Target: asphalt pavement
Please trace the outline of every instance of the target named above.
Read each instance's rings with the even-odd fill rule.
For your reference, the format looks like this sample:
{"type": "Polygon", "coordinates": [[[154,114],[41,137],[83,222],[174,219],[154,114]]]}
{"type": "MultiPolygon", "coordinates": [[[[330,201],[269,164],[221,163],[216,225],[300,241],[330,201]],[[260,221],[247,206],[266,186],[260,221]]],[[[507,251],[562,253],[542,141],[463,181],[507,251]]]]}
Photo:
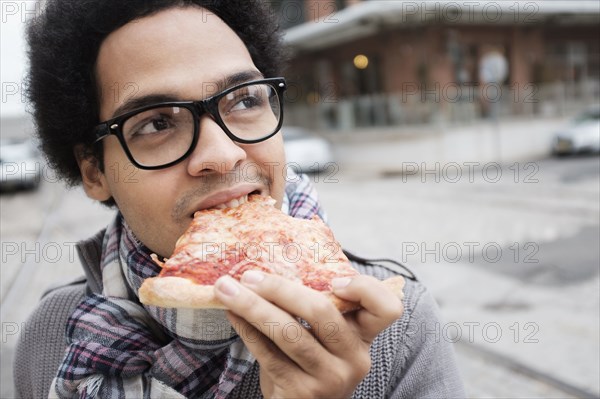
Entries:
{"type": "MultiPolygon", "coordinates": [[[[470,397],[599,397],[598,377],[600,373],[599,266],[598,240],[600,209],[600,162],[598,156],[574,157],[563,160],[547,160],[552,133],[565,119],[511,119],[496,125],[485,121],[466,126],[405,127],[394,129],[374,129],[351,133],[332,132],[327,135],[332,139],[339,166],[312,176],[330,217],[330,224],[344,246],[366,256],[389,256],[409,264],[427,285],[440,305],[443,321],[433,333],[454,343],[470,397]]],[[[36,193],[2,195],[2,287],[1,398],[13,398],[12,356],[22,324],[48,286],[74,278],[81,272],[72,251],[74,242],[93,233],[108,222],[112,212],[86,199],[80,189],[66,190],[60,185],[46,182],[36,193]]]]}
{"type": "Polygon", "coordinates": [[[404,129],[405,140],[395,140],[393,132],[364,130],[359,137],[333,136],[341,170],[335,177],[339,183],[333,190],[320,178],[319,189],[337,236],[346,247],[366,256],[395,258],[408,264],[427,285],[440,305],[444,320],[436,330],[426,332],[454,343],[470,397],[598,397],[600,368],[600,248],[600,159],[597,154],[554,159],[548,155],[553,132],[567,121],[563,119],[513,120],[494,125],[485,121],[464,127],[450,127],[442,132],[433,130],[422,135],[413,129],[404,129]]]}

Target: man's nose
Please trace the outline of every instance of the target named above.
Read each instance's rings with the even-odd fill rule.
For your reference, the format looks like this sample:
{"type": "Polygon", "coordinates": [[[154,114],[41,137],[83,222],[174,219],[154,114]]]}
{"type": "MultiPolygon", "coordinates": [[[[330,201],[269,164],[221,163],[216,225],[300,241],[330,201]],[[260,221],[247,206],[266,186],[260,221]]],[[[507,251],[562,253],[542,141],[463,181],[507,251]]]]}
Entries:
{"type": "Polygon", "coordinates": [[[190,157],[188,164],[188,172],[192,175],[197,175],[209,172],[217,172],[223,174],[231,172],[242,162],[247,158],[246,151],[229,138],[229,137],[210,115],[204,114],[199,118],[199,134],[198,141],[190,157]]]}

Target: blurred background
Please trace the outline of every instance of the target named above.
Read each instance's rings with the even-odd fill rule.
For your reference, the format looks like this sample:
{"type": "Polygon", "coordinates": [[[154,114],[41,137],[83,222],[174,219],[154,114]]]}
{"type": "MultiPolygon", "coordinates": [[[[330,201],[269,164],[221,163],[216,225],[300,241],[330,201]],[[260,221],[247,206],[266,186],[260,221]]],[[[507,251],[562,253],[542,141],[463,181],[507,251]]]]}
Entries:
{"type": "MultiPolygon", "coordinates": [[[[600,109],[600,5],[599,1],[481,1],[283,0],[270,2],[284,29],[288,57],[284,138],[290,167],[307,172],[317,186],[334,232],[345,247],[364,257],[389,257],[409,265],[430,290],[439,304],[443,322],[434,329],[413,332],[454,343],[469,397],[537,398],[598,397],[600,393],[600,109]]],[[[91,235],[108,223],[113,213],[87,199],[79,188],[67,190],[56,178],[36,149],[33,126],[24,103],[22,82],[26,72],[23,28],[44,4],[36,1],[2,2],[2,90],[0,144],[1,321],[2,325],[1,398],[13,397],[11,358],[25,319],[46,289],[81,275],[74,242],[91,235]]]]}

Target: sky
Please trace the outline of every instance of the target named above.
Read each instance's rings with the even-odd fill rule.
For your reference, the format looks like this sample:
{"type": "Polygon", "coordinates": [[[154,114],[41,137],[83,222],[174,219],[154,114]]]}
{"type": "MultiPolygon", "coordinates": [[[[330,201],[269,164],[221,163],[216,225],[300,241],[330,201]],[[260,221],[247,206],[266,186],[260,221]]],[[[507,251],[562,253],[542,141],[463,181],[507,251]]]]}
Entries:
{"type": "Polygon", "coordinates": [[[17,117],[25,114],[25,105],[22,99],[22,81],[26,71],[26,65],[24,33],[26,22],[34,16],[35,10],[40,8],[40,1],[9,1],[1,0],[0,38],[1,42],[0,53],[0,79],[2,86],[2,96],[0,104],[0,114],[1,118],[10,117],[17,117]]]}

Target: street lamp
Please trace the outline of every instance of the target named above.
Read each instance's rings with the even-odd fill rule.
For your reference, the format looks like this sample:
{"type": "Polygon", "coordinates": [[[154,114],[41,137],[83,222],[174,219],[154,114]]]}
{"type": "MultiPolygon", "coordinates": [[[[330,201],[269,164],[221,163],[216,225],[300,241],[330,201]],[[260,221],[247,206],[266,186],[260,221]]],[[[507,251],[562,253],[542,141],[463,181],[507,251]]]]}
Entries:
{"type": "Polygon", "coordinates": [[[357,54],[354,58],[353,62],[355,67],[358,69],[364,70],[368,67],[369,61],[368,57],[362,54],[357,54]]]}

